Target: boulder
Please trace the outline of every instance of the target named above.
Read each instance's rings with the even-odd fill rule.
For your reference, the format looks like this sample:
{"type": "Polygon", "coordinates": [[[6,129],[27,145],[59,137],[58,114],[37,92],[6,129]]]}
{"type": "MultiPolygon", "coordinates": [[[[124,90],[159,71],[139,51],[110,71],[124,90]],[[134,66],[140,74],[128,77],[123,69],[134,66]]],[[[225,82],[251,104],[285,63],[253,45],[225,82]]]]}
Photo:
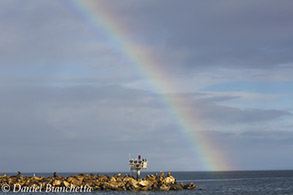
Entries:
{"type": "Polygon", "coordinates": [[[173,184],[170,186],[170,190],[183,190],[184,189],[181,185],[177,184],[173,184]]]}
{"type": "Polygon", "coordinates": [[[163,184],[159,186],[159,190],[162,191],[169,191],[170,190],[170,186],[163,184]]]}
{"type": "Polygon", "coordinates": [[[169,176],[165,178],[164,178],[162,182],[167,185],[175,184],[176,181],[174,177],[173,176],[169,176]]]}
{"type": "Polygon", "coordinates": [[[124,179],[123,177],[123,182],[125,182],[125,183],[136,179],[132,178],[133,177],[125,177],[124,179]]]}
{"type": "Polygon", "coordinates": [[[61,186],[62,182],[61,180],[57,179],[55,180],[54,180],[52,184],[55,186],[61,186]]]}
{"type": "Polygon", "coordinates": [[[83,182],[84,178],[89,175],[85,174],[87,175],[81,174],[80,175],[76,175],[75,178],[79,180],[81,182],[83,182]]]}
{"type": "Polygon", "coordinates": [[[123,182],[119,182],[113,181],[115,182],[105,182],[103,185],[103,189],[107,191],[119,191],[126,190],[125,186],[123,182]]]}
{"type": "Polygon", "coordinates": [[[147,180],[154,181],[155,181],[157,177],[154,175],[147,175],[147,180]]]}
{"type": "Polygon", "coordinates": [[[142,188],[144,188],[141,190],[151,190],[154,183],[154,181],[146,180],[142,180],[138,182],[138,185],[142,188]]]}
{"type": "Polygon", "coordinates": [[[63,183],[64,186],[66,187],[70,187],[70,183],[64,180],[63,183]]]}
{"type": "Polygon", "coordinates": [[[193,190],[197,188],[196,187],[194,183],[193,182],[189,182],[191,183],[185,185],[184,188],[185,189],[189,190],[193,190]]]}
{"type": "Polygon", "coordinates": [[[110,178],[110,182],[116,182],[117,181],[115,177],[114,176],[110,178]]]}
{"type": "Polygon", "coordinates": [[[99,181],[104,182],[104,181],[108,181],[108,177],[102,175],[99,177],[99,181]]]}
{"type": "Polygon", "coordinates": [[[71,177],[67,179],[67,181],[76,186],[78,186],[82,185],[82,181],[79,180],[74,177],[71,177]]]}
{"type": "Polygon", "coordinates": [[[134,180],[136,179],[130,178],[132,179],[129,179],[125,185],[126,189],[133,191],[139,191],[141,187],[140,186],[138,182],[139,181],[134,180]]]}
{"type": "Polygon", "coordinates": [[[30,178],[35,181],[40,181],[44,178],[42,177],[32,176],[34,177],[30,178]]]}

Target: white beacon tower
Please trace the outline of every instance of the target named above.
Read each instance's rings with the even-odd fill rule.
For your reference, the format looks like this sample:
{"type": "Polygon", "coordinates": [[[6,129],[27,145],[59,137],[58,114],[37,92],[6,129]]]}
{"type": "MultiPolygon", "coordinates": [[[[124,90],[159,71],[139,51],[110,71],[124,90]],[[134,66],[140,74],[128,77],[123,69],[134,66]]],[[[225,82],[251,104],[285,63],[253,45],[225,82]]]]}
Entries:
{"type": "Polygon", "coordinates": [[[133,170],[136,170],[137,174],[137,181],[140,177],[140,170],[143,169],[148,169],[148,161],[145,159],[141,159],[141,155],[138,155],[138,159],[130,159],[129,161],[130,171],[130,175],[133,176],[133,170]]]}

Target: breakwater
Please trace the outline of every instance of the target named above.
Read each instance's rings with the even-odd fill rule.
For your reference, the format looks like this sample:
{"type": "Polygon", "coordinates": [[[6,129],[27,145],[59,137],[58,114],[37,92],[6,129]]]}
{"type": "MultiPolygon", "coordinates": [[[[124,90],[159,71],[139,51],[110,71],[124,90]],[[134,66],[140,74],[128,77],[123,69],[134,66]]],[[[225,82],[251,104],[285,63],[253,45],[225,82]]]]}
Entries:
{"type": "Polygon", "coordinates": [[[169,171],[165,177],[164,171],[158,175],[159,174],[148,175],[144,178],[136,180],[133,176],[123,175],[119,173],[112,176],[105,175],[101,174],[84,174],[72,175],[67,177],[59,176],[56,172],[50,177],[23,176],[19,171],[18,174],[10,177],[5,174],[2,176],[0,176],[0,186],[2,191],[27,192],[79,192],[102,191],[158,191],[181,190],[192,190],[196,189],[196,185],[192,182],[185,184],[181,183],[177,183],[176,178],[173,177],[169,171]]]}

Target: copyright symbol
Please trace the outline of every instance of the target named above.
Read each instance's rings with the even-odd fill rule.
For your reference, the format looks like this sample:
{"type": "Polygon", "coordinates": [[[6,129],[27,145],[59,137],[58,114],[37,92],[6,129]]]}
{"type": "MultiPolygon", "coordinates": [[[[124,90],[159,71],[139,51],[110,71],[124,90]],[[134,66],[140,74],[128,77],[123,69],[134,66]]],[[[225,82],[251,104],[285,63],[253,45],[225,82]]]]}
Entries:
{"type": "Polygon", "coordinates": [[[10,186],[7,184],[3,184],[1,188],[3,193],[4,191],[5,193],[10,191],[10,186]]]}

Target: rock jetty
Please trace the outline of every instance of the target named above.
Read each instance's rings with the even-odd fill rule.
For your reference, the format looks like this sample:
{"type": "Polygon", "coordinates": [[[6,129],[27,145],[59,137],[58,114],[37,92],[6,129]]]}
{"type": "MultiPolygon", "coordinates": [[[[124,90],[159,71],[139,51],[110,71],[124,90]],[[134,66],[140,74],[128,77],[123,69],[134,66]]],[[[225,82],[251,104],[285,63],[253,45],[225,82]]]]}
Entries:
{"type": "Polygon", "coordinates": [[[23,176],[19,171],[18,174],[10,177],[5,174],[2,176],[0,176],[0,186],[3,191],[28,192],[26,191],[42,191],[51,192],[55,190],[54,192],[60,192],[64,191],[69,192],[80,190],[95,191],[154,191],[185,190],[195,190],[196,188],[195,184],[192,182],[184,185],[182,181],[179,185],[174,178],[169,171],[165,177],[163,171],[159,176],[157,173],[153,175],[148,175],[144,178],[136,180],[133,176],[123,176],[120,173],[111,177],[107,175],[100,174],[96,175],[92,174],[85,174],[73,175],[66,177],[58,176],[56,172],[54,173],[52,177],[43,177],[31,176],[33,177],[23,176]]]}

